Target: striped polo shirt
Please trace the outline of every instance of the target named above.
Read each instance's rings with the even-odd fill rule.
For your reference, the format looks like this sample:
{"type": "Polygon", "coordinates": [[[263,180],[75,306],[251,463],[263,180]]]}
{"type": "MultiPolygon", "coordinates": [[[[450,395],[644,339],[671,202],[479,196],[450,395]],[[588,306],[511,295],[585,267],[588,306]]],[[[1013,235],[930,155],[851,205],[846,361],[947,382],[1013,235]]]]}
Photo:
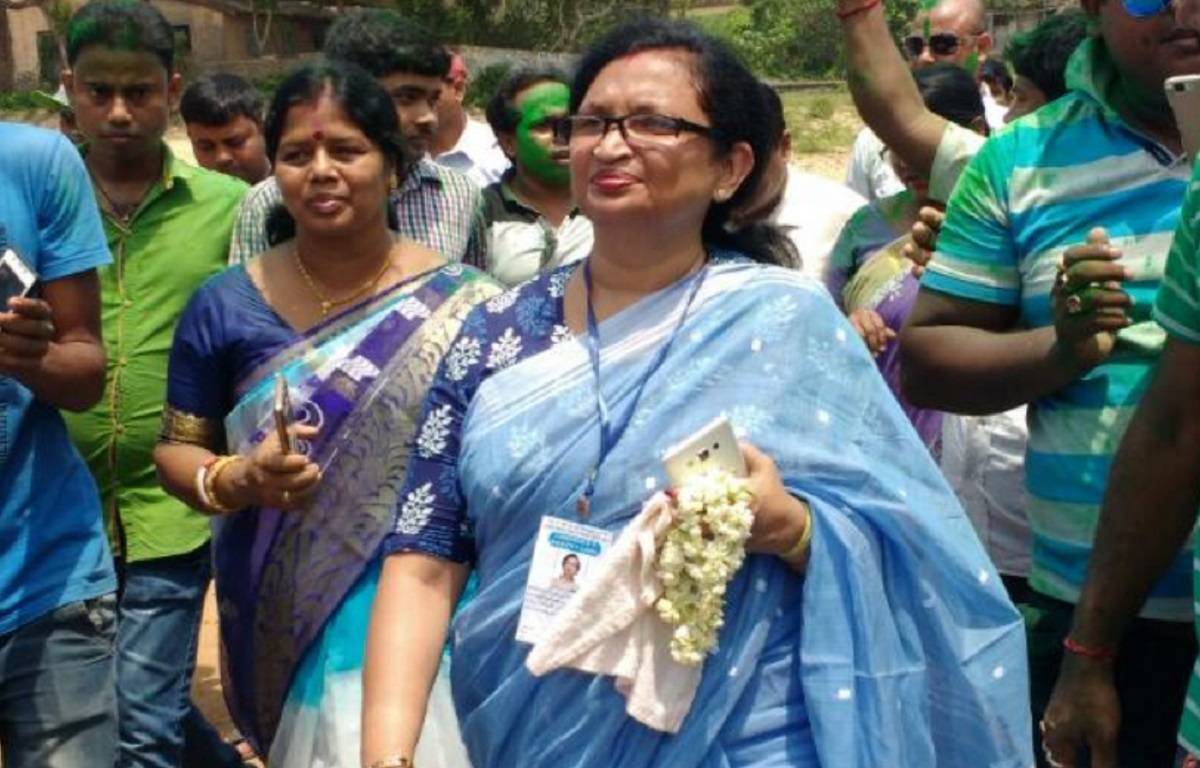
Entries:
{"type": "MultiPolygon", "coordinates": [[[[1200,346],[1200,233],[1200,166],[1198,166],[1185,201],[1154,309],[1154,317],[1173,339],[1200,346]]],[[[1192,675],[1185,707],[1179,728],[1179,742],[1193,755],[1200,755],[1200,659],[1198,659],[1192,675]]],[[[1195,588],[1200,596],[1200,557],[1195,562],[1195,588]]],[[[1200,600],[1195,605],[1198,632],[1200,630],[1200,600]]]]}
{"type": "MultiPolygon", "coordinates": [[[[994,135],[967,166],[951,197],[937,253],[922,282],[926,288],[965,299],[1017,307],[1021,327],[1036,328],[1053,324],[1050,295],[1058,264],[1067,248],[1084,242],[1092,227],[1104,227],[1134,276],[1124,287],[1134,298],[1133,325],[1119,333],[1115,354],[1074,383],[1031,404],[1026,469],[1030,520],[1034,535],[1031,585],[1043,594],[1074,603],[1084,582],[1112,457],[1150,377],[1165,336],[1150,316],[1188,181],[1188,162],[1123,122],[1104,97],[1115,87],[1117,74],[1102,41],[1093,38],[1080,46],[1067,67],[1068,94],[994,135]]],[[[1141,613],[1143,617],[1186,621],[1192,614],[1190,545],[1155,587],[1141,613]]]]}

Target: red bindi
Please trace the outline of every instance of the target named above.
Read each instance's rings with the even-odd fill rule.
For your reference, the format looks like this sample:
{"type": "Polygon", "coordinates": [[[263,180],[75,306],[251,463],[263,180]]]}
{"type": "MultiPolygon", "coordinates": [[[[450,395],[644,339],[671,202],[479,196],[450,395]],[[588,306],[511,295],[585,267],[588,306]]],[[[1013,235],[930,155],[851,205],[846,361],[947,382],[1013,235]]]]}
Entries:
{"type": "Polygon", "coordinates": [[[324,134],[322,130],[318,129],[313,131],[312,135],[313,141],[322,141],[324,138],[324,134]]]}

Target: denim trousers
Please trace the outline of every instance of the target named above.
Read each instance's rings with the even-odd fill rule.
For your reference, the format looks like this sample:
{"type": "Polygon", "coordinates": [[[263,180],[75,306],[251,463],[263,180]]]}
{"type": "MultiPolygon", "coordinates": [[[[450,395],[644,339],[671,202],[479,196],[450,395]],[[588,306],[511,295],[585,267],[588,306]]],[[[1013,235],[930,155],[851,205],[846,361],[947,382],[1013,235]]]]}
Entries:
{"type": "Polygon", "coordinates": [[[191,701],[190,688],[194,670],[204,599],[211,577],[210,547],[206,544],[195,551],[181,555],[122,564],[119,569],[122,585],[116,643],[116,686],[119,732],[118,768],[177,768],[192,766],[215,768],[243,765],[235,749],[224,742],[191,701]]]}
{"type": "Polygon", "coordinates": [[[0,637],[0,758],[5,768],[89,768],[112,766],[116,751],[117,736],[113,652],[116,629],[116,597],[112,594],[69,603],[0,637]]]}

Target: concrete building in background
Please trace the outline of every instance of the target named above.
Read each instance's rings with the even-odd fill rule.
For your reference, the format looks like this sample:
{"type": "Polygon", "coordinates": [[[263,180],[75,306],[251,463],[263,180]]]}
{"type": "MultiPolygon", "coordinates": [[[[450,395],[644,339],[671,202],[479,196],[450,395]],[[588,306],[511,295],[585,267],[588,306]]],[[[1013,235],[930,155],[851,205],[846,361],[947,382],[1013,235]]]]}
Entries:
{"type": "MultiPolygon", "coordinates": [[[[150,0],[175,28],[178,49],[187,66],[202,71],[227,62],[252,62],[273,57],[284,59],[319,50],[324,32],[336,12],[331,4],[293,0],[280,0],[269,21],[261,12],[255,19],[249,0],[150,0]]],[[[55,0],[26,0],[12,4],[22,7],[0,11],[0,90],[25,90],[48,86],[57,81],[60,64],[57,42],[52,31],[48,13],[42,8],[54,8],[55,0]]],[[[59,0],[75,7],[83,4],[82,0],[59,0]]]]}

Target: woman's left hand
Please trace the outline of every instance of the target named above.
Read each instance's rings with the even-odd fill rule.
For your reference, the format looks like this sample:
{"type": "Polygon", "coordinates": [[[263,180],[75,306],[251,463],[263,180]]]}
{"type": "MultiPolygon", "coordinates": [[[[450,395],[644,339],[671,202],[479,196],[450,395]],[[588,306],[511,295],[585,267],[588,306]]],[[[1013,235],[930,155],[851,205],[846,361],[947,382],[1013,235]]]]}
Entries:
{"type": "Polygon", "coordinates": [[[750,487],[754,497],[752,504],[754,519],[746,548],[750,552],[781,555],[793,549],[810,523],[808,505],[790,493],[783,484],[777,466],[771,458],[747,442],[739,443],[746,462],[750,487]]]}

